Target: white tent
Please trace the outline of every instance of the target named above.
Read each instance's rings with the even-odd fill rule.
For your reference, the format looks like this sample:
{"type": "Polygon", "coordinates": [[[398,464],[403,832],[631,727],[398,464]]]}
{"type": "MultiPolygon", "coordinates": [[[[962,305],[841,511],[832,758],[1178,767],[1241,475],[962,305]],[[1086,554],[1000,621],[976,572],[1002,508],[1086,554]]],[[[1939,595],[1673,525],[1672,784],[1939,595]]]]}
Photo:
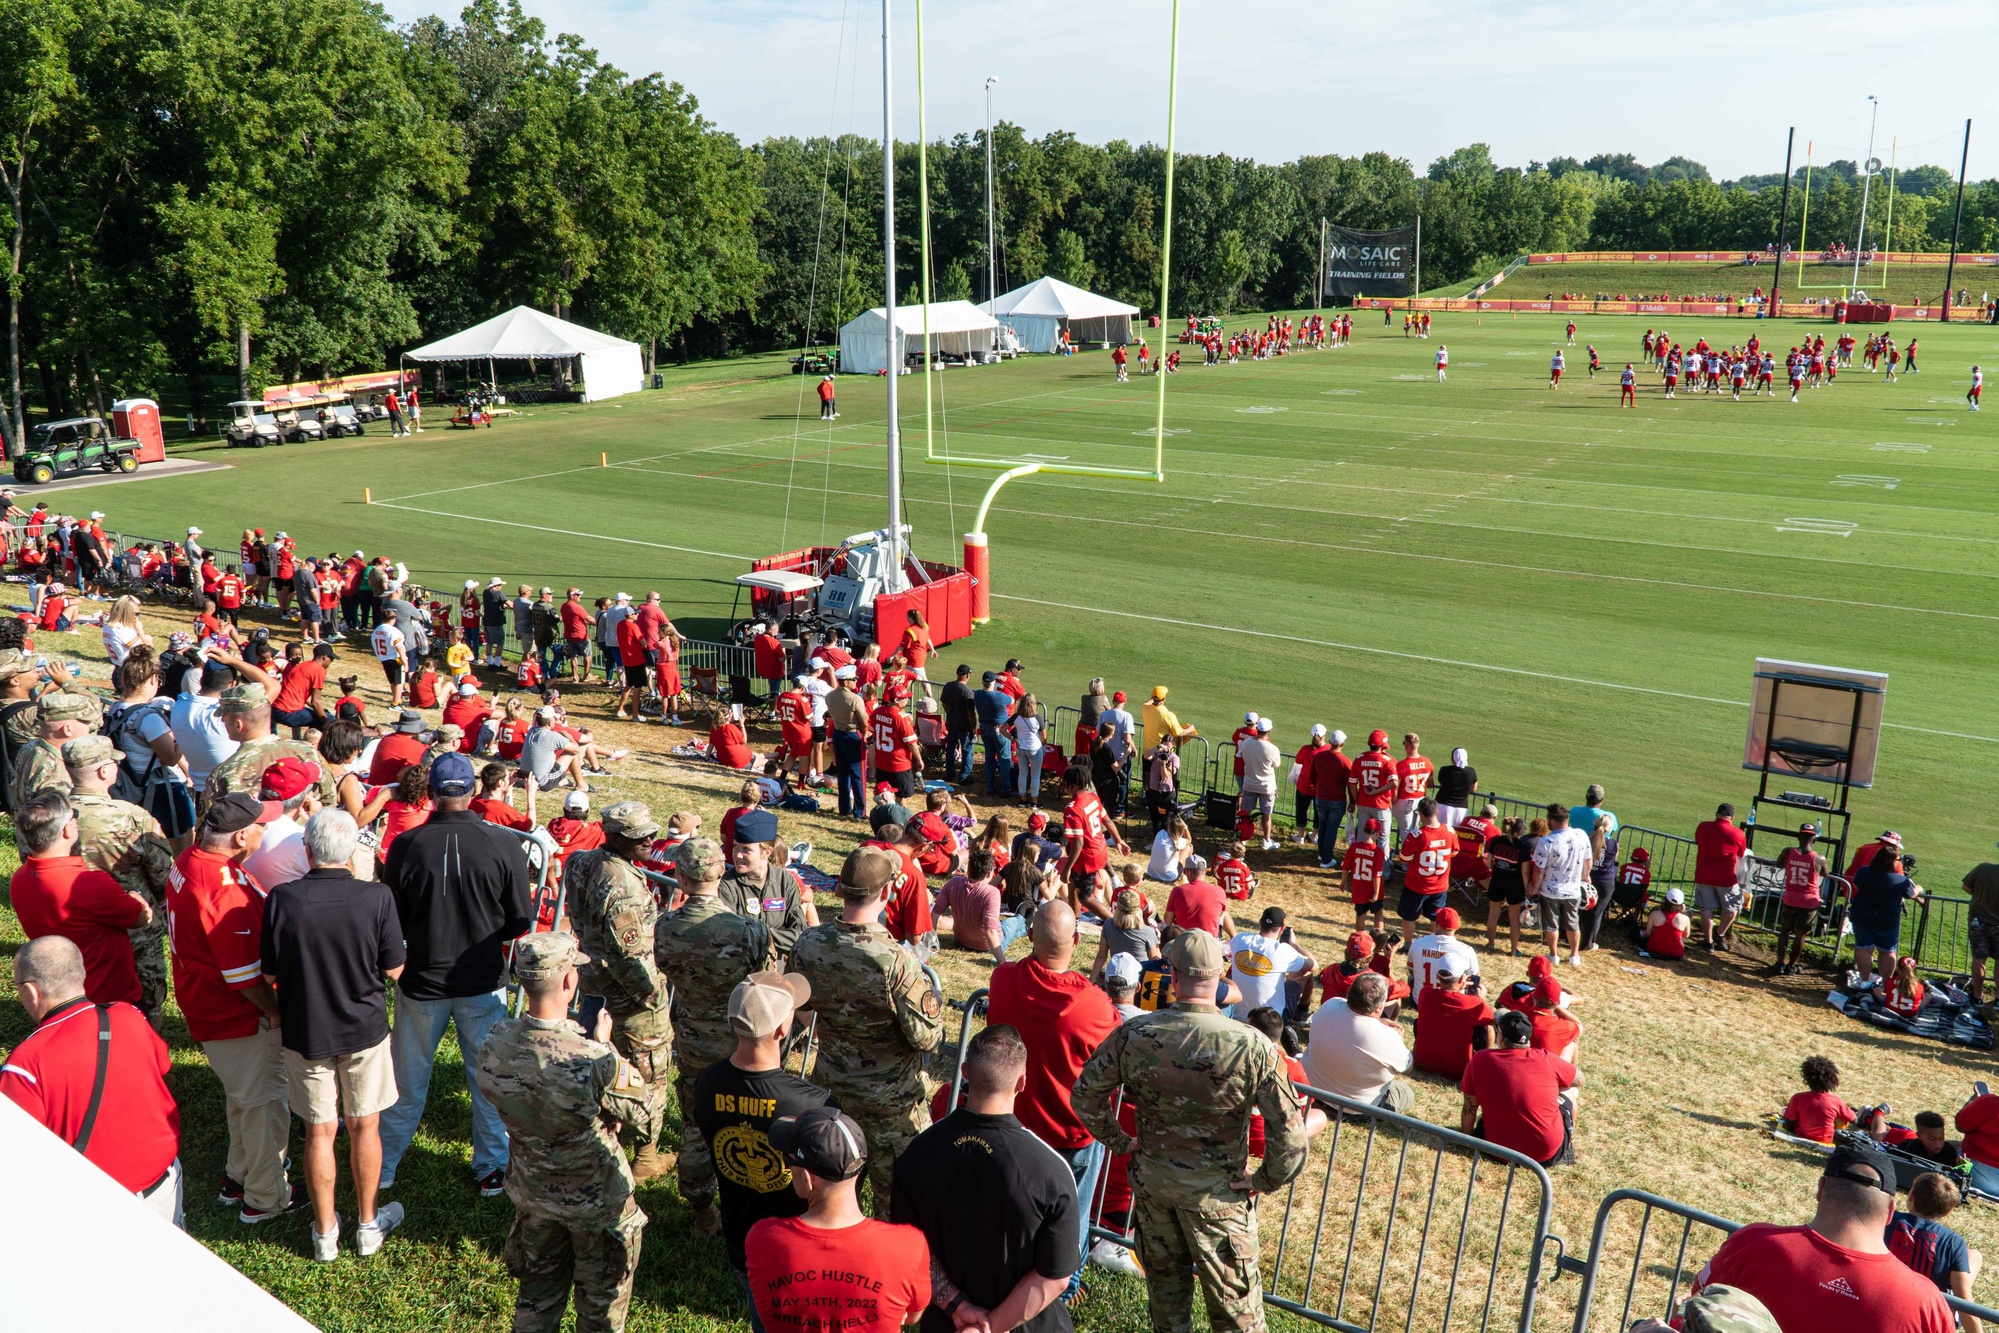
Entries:
{"type": "Polygon", "coordinates": [[[589,402],[635,392],[643,387],[643,366],[640,345],[571,323],[526,306],[518,306],[487,321],[403,354],[408,361],[479,361],[581,358],[582,401],[589,402]]]}
{"type": "MultiPolygon", "coordinates": [[[[928,317],[931,355],[968,356],[989,352],[998,322],[965,300],[931,303],[928,317]]],[[[887,367],[885,307],[876,307],[855,317],[840,329],[840,368],[843,373],[877,374],[887,367]]],[[[925,319],[923,305],[897,307],[895,320],[901,346],[894,363],[900,369],[907,354],[923,349],[925,319]]]]}
{"type": "Polygon", "coordinates": [[[1060,329],[1068,327],[1073,342],[1131,342],[1131,318],[1139,313],[1139,308],[1083,290],[1053,277],[1043,277],[980,306],[1014,330],[1025,352],[1053,352],[1058,345],[1060,329]]]}

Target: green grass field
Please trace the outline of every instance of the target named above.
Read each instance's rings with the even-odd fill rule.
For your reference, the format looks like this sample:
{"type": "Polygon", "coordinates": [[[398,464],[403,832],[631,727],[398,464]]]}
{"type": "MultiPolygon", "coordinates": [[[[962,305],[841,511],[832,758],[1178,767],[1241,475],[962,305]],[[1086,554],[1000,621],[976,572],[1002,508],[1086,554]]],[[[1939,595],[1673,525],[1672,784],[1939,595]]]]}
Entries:
{"type": "MultiPolygon", "coordinates": [[[[1528,265],[1518,270],[1487,295],[1491,299],[1538,300],[1573,292],[1585,299],[1623,295],[1631,299],[1670,293],[1675,300],[1684,294],[1746,296],[1757,286],[1768,292],[1775,272],[1772,265],[1631,262],[1528,265]]],[[[1906,305],[1936,303],[1943,290],[1945,270],[1942,266],[1890,265],[1885,271],[1875,265],[1862,268],[1860,286],[1875,298],[1906,305]]],[[[1801,283],[1796,259],[1784,265],[1780,293],[1786,301],[1839,297],[1852,275],[1851,267],[1806,262],[1801,283]]],[[[1981,289],[1995,285],[1989,269],[1960,263],[1954,283],[1969,290],[1975,301],[1981,289]]],[[[1427,296],[1464,296],[1492,274],[1485,274],[1423,294],[1427,296]]]]}
{"type": "MultiPolygon", "coordinates": [[[[1168,380],[1168,481],[1162,486],[1075,477],[1028,477],[1005,490],[992,514],[995,621],[944,655],[982,668],[1018,654],[1043,697],[1064,703],[1098,672],[1134,694],[1166,682],[1183,717],[1222,737],[1247,707],[1275,716],[1287,748],[1311,725],[1422,731],[1431,754],[1466,745],[1486,785],[1520,797],[1572,799],[1597,780],[1625,820],[1678,831],[1754,788],[1739,766],[1752,661],[1762,653],[1891,672],[1879,786],[1856,797],[1860,833],[1901,828],[1935,888],[1948,888],[1992,846],[1977,794],[1999,736],[1991,718],[1996,421],[1963,411],[1968,365],[1995,360],[1999,337],[1984,327],[1923,328],[1925,371],[1891,386],[1858,372],[1800,402],[1661,399],[1651,379],[1637,411],[1619,411],[1614,376],[1547,389],[1545,365],[1562,318],[1439,319],[1454,365],[1437,385],[1427,344],[1361,321],[1353,348],[1182,373],[1168,380]]],[[[248,451],[188,450],[233,470],[96,488],[61,507],[104,509],[122,530],[162,536],[198,522],[218,547],[246,525],[290,531],[304,550],[388,551],[436,586],[495,575],[605,592],[659,588],[687,633],[718,632],[749,557],[865,530],[883,521],[883,382],[844,379],[841,421],[825,427],[779,357],[669,371],[669,389],[589,407],[531,408],[491,430],[248,451]]],[[[1743,1218],[1796,1219],[1809,1205],[1812,1160],[1768,1141],[1760,1121],[1791,1092],[1802,1056],[1831,1052],[1848,1072],[1849,1099],[1952,1110],[1990,1057],[1868,1031],[1826,1009],[1818,977],[1771,984],[1741,955],[1640,967],[1618,940],[1576,977],[1589,1029],[1578,1166],[1556,1174],[1555,1228],[1579,1254],[1603,1194],[1633,1184],[1743,1218]]],[[[325,1329],[503,1329],[514,1294],[499,1257],[511,1209],[468,1188],[468,1103],[448,1044],[424,1128],[401,1173],[412,1222],[376,1261],[314,1266],[299,1222],[247,1230],[204,1195],[223,1157],[219,1090],[176,1019],[174,1090],[182,1104],[192,1232],[325,1329]]],[[[937,375],[938,417],[957,451],[1137,466],[1148,459],[1156,380],[1117,385],[1102,354],[937,375]]],[[[672,1184],[644,1189],[649,1227],[631,1327],[646,1332],[740,1328],[740,1305],[717,1243],[692,1240],[672,1184]]],[[[952,560],[991,473],[907,463],[906,480],[919,553],[952,560]]],[[[1349,921],[1299,854],[1260,858],[1265,900],[1286,904],[1309,946],[1327,958],[1349,921]]],[[[646,763],[622,773],[607,790],[718,818],[730,792],[722,773],[646,763]]],[[[1144,1326],[1137,1284],[1095,1273],[1077,1324],[1088,1333],[1144,1326]]],[[[1582,321],[1613,370],[1635,352],[1642,319],[1582,321]]],[[[1682,321],[1676,335],[1791,341],[1805,326],[1682,321]]],[[[787,819],[832,869],[853,837],[826,819],[787,819]]],[[[910,459],[922,457],[922,382],[901,379],[910,459]]],[[[985,964],[958,953],[939,962],[953,997],[981,983],[985,964]]],[[[1455,1124],[1455,1096],[1425,1078],[1418,1113],[1455,1124]]],[[[1570,1279],[1551,1285],[1537,1327],[1565,1326],[1570,1279]]],[[[0,1044],[21,1036],[20,1009],[0,1007],[0,1044]]],[[[1974,1246],[1999,1244],[1991,1223],[1962,1219],[1974,1246]]],[[[1490,958],[1495,984],[1514,979],[1520,960],[1490,958]]],[[[20,939],[10,914],[0,913],[0,952],[20,939]]]]}
{"type": "MultiPolygon", "coordinates": [[[[1999,359],[1999,335],[1982,326],[1924,326],[1923,372],[1891,385],[1856,371],[1800,402],[1663,399],[1649,376],[1637,411],[1619,411],[1614,374],[1586,379],[1580,343],[1594,340],[1609,367],[1637,354],[1639,319],[1586,321],[1561,391],[1549,392],[1545,369],[1561,316],[1438,320],[1454,359],[1448,384],[1434,383],[1434,346],[1361,322],[1354,347],[1230,367],[1189,366],[1168,381],[1166,484],[1058,476],[1012,482],[991,516],[995,621],[945,656],[982,668],[1018,654],[1042,697],[1065,703],[1096,673],[1134,694],[1164,682],[1182,716],[1223,737],[1247,707],[1274,716],[1287,746],[1312,725],[1422,731],[1431,753],[1467,746],[1484,782],[1512,795],[1572,799],[1599,780],[1627,820],[1679,831],[1752,786],[1739,767],[1752,662],[1760,654],[1890,672],[1879,783],[1856,800],[1862,824],[1911,828],[1922,849],[1965,864],[1991,842],[1986,828],[1928,812],[1993,754],[1989,646],[1994,625],[1999,416],[1969,415],[1962,400],[1970,364],[1999,359]]],[[[290,531],[304,550],[390,551],[435,587],[495,575],[600,591],[658,589],[690,634],[719,632],[748,558],[868,529],[883,522],[883,381],[843,379],[839,423],[825,425],[774,359],[736,363],[737,379],[700,367],[674,388],[585,407],[531,408],[489,430],[209,454],[234,470],[102,489],[92,499],[126,529],[166,534],[197,520],[217,545],[247,525],[290,531]]],[[[939,441],[960,453],[1147,464],[1156,380],[1116,385],[1103,354],[938,374],[939,441]]],[[[918,553],[953,562],[991,472],[922,464],[922,381],[904,377],[905,480],[918,553]]],[[[1804,325],[1680,321],[1680,339],[1800,338],[1804,325]]]]}

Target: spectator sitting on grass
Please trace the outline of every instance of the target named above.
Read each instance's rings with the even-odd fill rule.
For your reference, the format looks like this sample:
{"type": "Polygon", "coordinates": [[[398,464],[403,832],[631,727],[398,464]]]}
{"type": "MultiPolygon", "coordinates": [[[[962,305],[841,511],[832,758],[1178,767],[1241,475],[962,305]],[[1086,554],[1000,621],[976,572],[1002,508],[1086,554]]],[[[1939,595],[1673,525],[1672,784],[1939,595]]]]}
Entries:
{"type": "Polygon", "coordinates": [[[1546,1051],[1533,1048],[1534,1025],[1526,1014],[1513,1009],[1499,1016],[1496,1026],[1498,1048],[1473,1053],[1462,1079],[1461,1129],[1466,1133],[1520,1153],[1547,1167],[1573,1160],[1573,1103],[1561,1093],[1582,1083],[1575,1066],[1546,1051]]]}
{"type": "Polygon", "coordinates": [[[1801,1067],[1801,1075],[1808,1091],[1793,1094],[1782,1114],[1782,1122],[1787,1132],[1798,1137],[1829,1144],[1834,1141],[1836,1131],[1856,1122],[1859,1116],[1837,1093],[1841,1078],[1836,1066],[1828,1057],[1815,1056],[1806,1058],[1801,1067]]]}
{"type": "Polygon", "coordinates": [[[576,790],[587,793],[589,789],[581,746],[557,729],[555,710],[545,705],[535,711],[533,724],[524,740],[520,763],[525,778],[532,781],[538,789],[547,790],[561,785],[565,779],[573,783],[576,790]]]}
{"type": "Polygon", "coordinates": [[[1388,980],[1368,971],[1354,979],[1344,999],[1329,999],[1315,1013],[1303,1063],[1311,1086],[1368,1105],[1406,1114],[1415,1103],[1414,1087],[1396,1076],[1410,1069],[1412,1055],[1402,1039],[1398,1020],[1388,1005],[1388,980]]]}
{"type": "Polygon", "coordinates": [[[1001,912],[1001,892],[992,881],[992,857],[988,851],[973,852],[966,872],[953,876],[938,894],[932,913],[951,915],[951,937],[954,948],[989,953],[996,965],[1006,962],[1006,947],[1027,934],[1026,918],[1001,912]]]}
{"type": "MultiPolygon", "coordinates": [[[[1895,1211],[1886,1231],[1886,1242],[1891,1252],[1911,1270],[1928,1278],[1940,1291],[1967,1301],[1972,1300],[1972,1288],[1982,1267],[1982,1253],[1970,1249],[1962,1236],[1943,1222],[1962,1200],[1956,1184],[1943,1174],[1924,1171],[1908,1185],[1908,1211],[1895,1211]]],[[[1982,1325],[1975,1317],[1965,1316],[1962,1324],[1968,1333],[1980,1333],[1982,1325]]]]}
{"type": "Polygon", "coordinates": [[[1881,1137],[1884,1143],[1907,1155],[1923,1159],[1945,1169],[1956,1169],[1965,1159],[1959,1145],[1948,1140],[1945,1120],[1941,1114],[1933,1111],[1921,1111],[1915,1117],[1913,1131],[1899,1126],[1888,1126],[1881,1137]]]}

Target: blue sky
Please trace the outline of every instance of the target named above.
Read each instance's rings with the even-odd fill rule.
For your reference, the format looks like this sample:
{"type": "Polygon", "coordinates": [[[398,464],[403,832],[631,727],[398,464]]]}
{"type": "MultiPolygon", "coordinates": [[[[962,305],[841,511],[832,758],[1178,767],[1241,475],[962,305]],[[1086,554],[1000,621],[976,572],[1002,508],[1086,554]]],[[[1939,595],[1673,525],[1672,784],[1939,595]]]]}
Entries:
{"type": "MultiPolygon", "coordinates": [[[[1487,140],[1502,163],[1628,150],[1649,164],[1678,153],[1706,163],[1717,177],[1781,170],[1786,127],[1819,144],[1819,158],[1861,156],[1868,140],[1868,92],[1883,102],[1876,151],[1886,163],[1891,135],[1901,138],[1903,166],[1926,160],[1955,169],[1964,119],[1991,105],[1980,66],[1995,24],[1990,0],[1902,0],[1856,7],[1777,0],[1622,0],[1615,4],[1410,0],[1361,5],[1285,0],[1182,0],[1180,148],[1281,161],[1306,153],[1385,150],[1423,165],[1462,143],[1487,140]]],[[[850,129],[879,134],[880,47],[879,0],[525,0],[553,31],[576,31],[630,73],[661,72],[695,92],[709,118],[745,139],[850,129]]],[[[984,80],[996,74],[995,113],[1036,133],[1064,127],[1091,141],[1164,138],[1168,0],[1010,0],[1003,4],[926,0],[928,127],[933,138],[982,125],[984,80]]],[[[897,137],[915,135],[914,0],[896,0],[897,137]]],[[[1999,120],[1988,120],[1972,139],[1972,177],[1999,176],[1999,120]]],[[[396,18],[457,11],[451,0],[386,0],[396,18]]]]}

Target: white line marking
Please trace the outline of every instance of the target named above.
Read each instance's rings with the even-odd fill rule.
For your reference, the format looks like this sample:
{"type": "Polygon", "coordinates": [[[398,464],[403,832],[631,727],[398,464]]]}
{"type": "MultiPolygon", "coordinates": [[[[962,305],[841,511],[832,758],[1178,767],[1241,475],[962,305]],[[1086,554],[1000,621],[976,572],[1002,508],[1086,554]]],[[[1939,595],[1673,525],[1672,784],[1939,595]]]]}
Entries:
{"type": "Polygon", "coordinates": [[[1867,487],[1891,490],[1897,489],[1901,478],[1868,474],[1841,474],[1829,484],[1838,487],[1867,487]]]}
{"type": "Polygon", "coordinates": [[[627,538],[596,532],[587,532],[422,508],[377,500],[373,506],[423,514],[430,516],[509,527],[557,535],[596,540],[709,557],[746,561],[754,558],[744,555],[627,538]]]}

